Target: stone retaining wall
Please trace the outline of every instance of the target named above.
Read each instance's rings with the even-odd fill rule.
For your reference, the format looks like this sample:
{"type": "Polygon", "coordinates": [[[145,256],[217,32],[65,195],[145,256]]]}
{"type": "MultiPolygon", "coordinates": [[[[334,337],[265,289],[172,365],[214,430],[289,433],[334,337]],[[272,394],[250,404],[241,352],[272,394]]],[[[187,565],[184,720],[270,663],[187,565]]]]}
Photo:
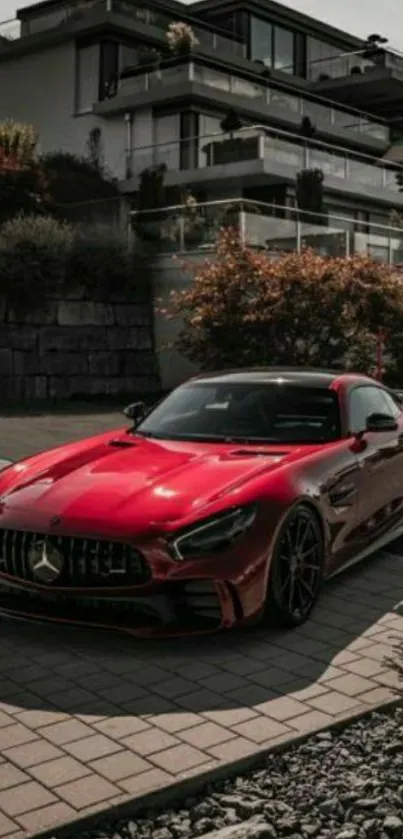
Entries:
{"type": "Polygon", "coordinates": [[[46,312],[31,315],[23,322],[7,310],[5,303],[0,303],[0,400],[64,398],[89,395],[99,396],[159,391],[160,386],[157,363],[153,345],[153,331],[152,318],[148,305],[144,303],[128,304],[122,301],[106,303],[79,299],[51,301],[46,312]]]}

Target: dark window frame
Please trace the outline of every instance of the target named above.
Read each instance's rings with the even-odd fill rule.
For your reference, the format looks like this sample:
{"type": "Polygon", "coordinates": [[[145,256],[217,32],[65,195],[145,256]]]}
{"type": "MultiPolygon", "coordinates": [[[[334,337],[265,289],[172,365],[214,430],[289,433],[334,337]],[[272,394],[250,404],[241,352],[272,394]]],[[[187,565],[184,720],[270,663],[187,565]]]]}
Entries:
{"type": "Polygon", "coordinates": [[[280,72],[284,72],[288,75],[299,75],[297,71],[300,65],[306,76],[306,36],[294,30],[273,22],[267,19],[254,14],[249,14],[248,37],[248,56],[250,60],[254,60],[252,57],[252,20],[254,19],[271,26],[270,41],[270,49],[271,53],[270,60],[270,69],[280,72]],[[292,61],[293,65],[292,72],[282,71],[281,69],[276,70],[275,66],[276,58],[276,39],[275,34],[277,28],[291,34],[293,39],[293,51],[292,61]]]}
{"type": "Polygon", "coordinates": [[[119,67],[119,62],[120,42],[112,38],[100,40],[99,69],[98,96],[99,101],[105,100],[108,96],[108,91],[113,83],[118,81],[119,67]]]}

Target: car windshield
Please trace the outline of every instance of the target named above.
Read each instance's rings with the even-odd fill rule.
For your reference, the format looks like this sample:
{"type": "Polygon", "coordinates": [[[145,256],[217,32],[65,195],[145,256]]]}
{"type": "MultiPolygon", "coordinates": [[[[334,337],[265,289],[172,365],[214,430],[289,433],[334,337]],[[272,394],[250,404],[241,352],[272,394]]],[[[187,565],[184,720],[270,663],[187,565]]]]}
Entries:
{"type": "Polygon", "coordinates": [[[177,440],[266,442],[273,443],[310,443],[331,441],[340,438],[340,416],[337,395],[331,390],[284,383],[235,383],[194,381],[175,390],[147,415],[135,430],[135,434],[164,439],[177,440]]]}

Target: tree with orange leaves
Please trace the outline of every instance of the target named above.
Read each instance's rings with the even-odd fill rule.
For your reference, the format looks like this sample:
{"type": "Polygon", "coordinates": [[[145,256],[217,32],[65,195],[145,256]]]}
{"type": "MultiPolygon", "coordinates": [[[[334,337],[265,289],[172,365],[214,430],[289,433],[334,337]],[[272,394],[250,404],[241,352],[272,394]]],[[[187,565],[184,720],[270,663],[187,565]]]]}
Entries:
{"type": "Polygon", "coordinates": [[[0,123],[0,224],[19,214],[40,214],[47,211],[48,196],[47,187],[47,180],[36,154],[37,136],[32,126],[18,123],[12,120],[6,120],[0,123]]]}
{"type": "Polygon", "coordinates": [[[391,334],[403,333],[403,279],[393,268],[360,254],[345,258],[320,255],[312,251],[278,253],[274,258],[264,251],[259,251],[243,244],[236,229],[222,229],[216,243],[214,255],[201,265],[191,266],[194,281],[186,290],[172,293],[168,317],[181,317],[182,328],[176,344],[177,349],[204,369],[216,369],[234,366],[284,364],[328,367],[337,364],[365,371],[373,366],[378,332],[381,327],[391,334]]]}

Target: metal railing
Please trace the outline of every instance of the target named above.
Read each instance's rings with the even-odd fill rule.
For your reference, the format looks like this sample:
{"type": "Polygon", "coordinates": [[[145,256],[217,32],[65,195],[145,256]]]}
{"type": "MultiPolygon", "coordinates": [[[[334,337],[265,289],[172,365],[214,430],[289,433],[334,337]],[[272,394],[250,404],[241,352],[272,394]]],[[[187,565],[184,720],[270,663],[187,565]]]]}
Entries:
{"type": "Polygon", "coordinates": [[[244,243],[252,247],[265,248],[274,255],[280,251],[300,251],[307,246],[325,255],[346,256],[358,253],[367,254],[382,262],[399,265],[403,262],[403,228],[371,223],[332,214],[309,213],[296,208],[240,199],[226,200],[201,203],[192,202],[143,212],[131,211],[132,227],[154,243],[156,252],[163,253],[201,249],[209,250],[213,247],[220,229],[226,226],[236,226],[244,243]]]}
{"type": "MultiPolygon", "coordinates": [[[[166,30],[171,23],[176,21],[180,18],[149,7],[145,7],[138,4],[132,0],[109,0],[112,12],[130,15],[130,17],[143,23],[154,26],[158,28],[166,30]]],[[[245,43],[238,39],[230,37],[222,32],[206,28],[198,24],[192,22],[191,27],[195,36],[198,40],[200,46],[210,50],[228,53],[242,57],[246,56],[246,47],[245,43]]]]}
{"type": "Polygon", "coordinates": [[[376,61],[369,58],[365,58],[362,50],[340,54],[340,55],[308,61],[308,79],[313,81],[342,78],[352,75],[356,75],[367,74],[379,68],[392,69],[397,73],[403,74],[403,53],[389,48],[382,53],[376,61]]]}
{"type": "Polygon", "coordinates": [[[240,163],[246,160],[262,160],[275,171],[280,166],[286,166],[293,170],[292,177],[300,170],[318,168],[327,176],[348,181],[354,186],[385,190],[395,194],[403,191],[403,165],[391,163],[320,141],[309,141],[293,133],[258,125],[239,130],[231,136],[221,133],[126,150],[126,163],[127,177],[138,175],[146,168],[156,165],[165,164],[168,170],[199,169],[234,163],[240,163]]]}
{"type": "Polygon", "coordinates": [[[314,101],[256,82],[231,74],[207,67],[194,61],[183,65],[154,70],[126,77],[119,81],[118,91],[123,95],[156,90],[162,85],[166,86],[191,81],[212,87],[230,94],[261,101],[265,105],[284,113],[284,117],[298,123],[305,117],[324,128],[329,125],[334,131],[338,129],[350,132],[354,135],[360,134],[387,142],[389,138],[389,127],[385,122],[379,121],[355,109],[347,110],[325,104],[319,99],[314,101]]]}
{"type": "MultiPolygon", "coordinates": [[[[126,16],[131,19],[166,31],[169,25],[181,17],[141,5],[133,0],[78,0],[74,2],[62,4],[56,9],[50,10],[39,15],[29,15],[21,25],[19,20],[10,20],[0,23],[0,36],[12,40],[62,26],[73,20],[83,18],[87,13],[95,8],[103,9],[108,13],[114,13],[126,16]]],[[[191,23],[191,27],[201,47],[226,54],[236,55],[242,57],[246,55],[246,47],[245,43],[222,32],[191,23]]]]}

